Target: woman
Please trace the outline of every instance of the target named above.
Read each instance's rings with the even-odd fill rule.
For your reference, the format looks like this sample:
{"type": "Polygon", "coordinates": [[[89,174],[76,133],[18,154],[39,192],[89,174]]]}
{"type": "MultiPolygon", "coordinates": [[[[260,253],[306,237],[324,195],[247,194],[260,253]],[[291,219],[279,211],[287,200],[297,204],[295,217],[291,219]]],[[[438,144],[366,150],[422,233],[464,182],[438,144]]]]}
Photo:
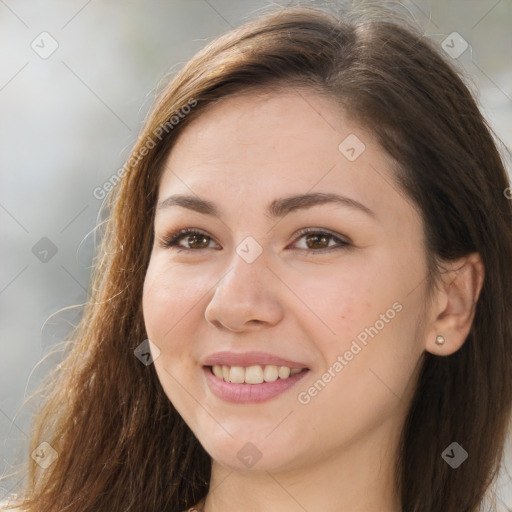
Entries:
{"type": "Polygon", "coordinates": [[[110,198],[111,212],[91,284],[95,293],[76,332],[71,351],[53,377],[57,384],[38,418],[31,446],[48,465],[31,461],[29,485],[15,505],[28,512],[78,511],[312,511],[447,512],[476,511],[485,503],[502,456],[510,414],[512,383],[511,344],[512,259],[511,206],[504,193],[510,184],[490,130],[465,84],[427,39],[393,17],[361,13],[340,17],[319,8],[301,6],[276,10],[222,36],[196,55],[159,96],[110,198]]]}

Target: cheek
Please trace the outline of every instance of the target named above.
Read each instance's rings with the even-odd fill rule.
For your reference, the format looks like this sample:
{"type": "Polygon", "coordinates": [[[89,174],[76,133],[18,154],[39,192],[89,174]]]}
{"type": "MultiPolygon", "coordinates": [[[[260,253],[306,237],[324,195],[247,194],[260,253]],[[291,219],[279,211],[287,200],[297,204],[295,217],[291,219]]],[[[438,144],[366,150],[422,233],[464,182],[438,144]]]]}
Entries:
{"type": "Polygon", "coordinates": [[[326,338],[316,336],[317,344],[322,344],[324,363],[312,380],[298,390],[303,393],[299,396],[300,404],[307,403],[304,409],[313,415],[316,410],[333,435],[348,439],[360,432],[379,427],[386,418],[401,417],[405,412],[416,382],[413,376],[422,352],[414,339],[414,311],[407,305],[401,303],[394,308],[383,299],[380,303],[371,303],[364,315],[357,310],[357,305],[347,307],[343,314],[346,318],[339,320],[337,336],[327,343],[326,338]],[[384,314],[387,321],[381,320],[380,314],[384,314]]]}
{"type": "Polygon", "coordinates": [[[191,342],[191,337],[201,320],[200,308],[204,306],[201,300],[211,285],[207,285],[203,273],[191,271],[157,259],[150,261],[144,283],[142,304],[144,320],[147,336],[160,349],[159,357],[155,359],[154,366],[163,389],[169,399],[185,418],[194,407],[187,393],[183,393],[183,387],[190,388],[190,379],[197,378],[196,372],[197,355],[191,342]]]}
{"type": "Polygon", "coordinates": [[[187,270],[161,261],[157,258],[150,262],[145,279],[143,293],[143,313],[147,334],[161,349],[165,349],[169,344],[171,338],[175,344],[184,337],[176,336],[191,319],[197,316],[205,291],[211,287],[206,281],[204,274],[197,271],[187,270]]]}
{"type": "MultiPolygon", "coordinates": [[[[302,277],[297,294],[305,304],[311,305],[312,314],[304,315],[301,320],[303,329],[307,330],[323,357],[324,372],[332,367],[340,356],[346,355],[347,366],[340,372],[331,371],[346,378],[353,382],[359,382],[362,387],[372,386],[372,381],[378,381],[377,374],[392,387],[402,388],[422,352],[421,343],[416,341],[417,322],[421,307],[421,288],[410,294],[410,285],[419,269],[411,267],[407,272],[404,264],[391,255],[380,254],[378,264],[352,265],[327,273],[327,268],[313,276],[302,277]]],[[[361,388],[360,398],[365,394],[361,388]]]]}
{"type": "Polygon", "coordinates": [[[321,344],[331,352],[340,350],[347,342],[379,318],[379,314],[385,312],[392,304],[393,290],[378,281],[380,271],[367,266],[363,268],[347,265],[344,267],[318,269],[314,272],[304,273],[297,279],[293,290],[299,300],[295,301],[299,307],[307,306],[308,313],[302,316],[302,321],[307,322],[315,340],[322,339],[321,344]]]}

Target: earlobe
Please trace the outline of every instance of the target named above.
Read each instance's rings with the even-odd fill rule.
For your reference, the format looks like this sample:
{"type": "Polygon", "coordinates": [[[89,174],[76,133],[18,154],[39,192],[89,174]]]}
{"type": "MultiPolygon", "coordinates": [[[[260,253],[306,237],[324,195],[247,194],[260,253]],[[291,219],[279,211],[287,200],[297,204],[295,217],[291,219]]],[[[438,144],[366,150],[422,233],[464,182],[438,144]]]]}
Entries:
{"type": "Polygon", "coordinates": [[[470,332],[476,309],[476,305],[483,285],[485,271],[479,253],[472,253],[464,258],[448,262],[442,275],[442,288],[439,292],[443,299],[442,305],[438,310],[428,330],[425,342],[425,350],[435,355],[451,355],[461,348],[470,332]]]}
{"type": "Polygon", "coordinates": [[[443,335],[437,335],[435,340],[436,344],[440,345],[444,345],[445,341],[446,341],[443,335]]]}

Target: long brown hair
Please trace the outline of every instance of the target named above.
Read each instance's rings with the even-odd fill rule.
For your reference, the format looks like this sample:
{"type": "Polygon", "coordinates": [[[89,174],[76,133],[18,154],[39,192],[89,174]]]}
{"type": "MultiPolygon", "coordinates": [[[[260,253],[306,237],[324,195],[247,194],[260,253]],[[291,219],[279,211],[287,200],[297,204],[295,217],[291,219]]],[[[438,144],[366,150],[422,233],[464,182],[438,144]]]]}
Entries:
{"type": "Polygon", "coordinates": [[[419,380],[402,433],[395,480],[405,512],[472,512],[478,509],[500,466],[510,418],[512,398],[512,208],[504,192],[510,184],[492,132],[457,69],[447,62],[432,42],[391,10],[351,11],[342,15],[322,8],[299,5],[271,11],[214,40],[198,53],[163,90],[149,115],[108,202],[109,215],[94,265],[91,287],[92,296],[68,346],[69,352],[49,379],[50,394],[36,419],[30,450],[47,441],[59,455],[47,470],[30,460],[28,481],[19,504],[26,512],[181,511],[197,503],[209,490],[211,459],[169,401],[160,384],[153,365],[145,366],[133,352],[147,338],[142,315],[142,289],[153,240],[152,224],[162,161],[171,149],[177,135],[212,102],[254,87],[309,87],[337,102],[352,119],[375,134],[383,149],[396,161],[396,178],[405,195],[417,205],[424,223],[431,286],[435,286],[443,262],[478,251],[486,272],[471,331],[461,349],[446,358],[424,353],[419,380]],[[470,454],[467,460],[455,471],[440,456],[454,440],[470,454]]]}

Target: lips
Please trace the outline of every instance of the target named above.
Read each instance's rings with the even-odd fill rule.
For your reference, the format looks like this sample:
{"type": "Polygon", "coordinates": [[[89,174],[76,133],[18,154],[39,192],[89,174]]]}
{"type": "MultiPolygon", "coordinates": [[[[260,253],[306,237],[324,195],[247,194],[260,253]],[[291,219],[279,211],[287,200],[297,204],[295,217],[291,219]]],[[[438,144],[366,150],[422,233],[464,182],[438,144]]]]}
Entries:
{"type": "Polygon", "coordinates": [[[211,367],[215,365],[226,366],[237,366],[246,367],[256,365],[266,365],[285,366],[291,369],[301,369],[305,368],[308,369],[307,365],[303,363],[282,358],[276,355],[267,353],[254,351],[242,353],[238,353],[226,351],[222,351],[213,354],[207,357],[201,362],[202,366],[211,367]]]}
{"type": "Polygon", "coordinates": [[[211,371],[209,367],[204,367],[203,371],[206,382],[209,389],[214,395],[224,401],[238,404],[247,403],[245,404],[265,402],[272,399],[284,393],[291,388],[308,375],[309,370],[302,371],[288,378],[282,379],[278,379],[272,382],[265,382],[258,384],[236,383],[229,383],[216,377],[211,371]]]}
{"type": "Polygon", "coordinates": [[[240,353],[225,351],[221,351],[206,357],[200,362],[203,367],[204,375],[208,386],[212,393],[224,401],[236,403],[256,403],[266,401],[278,396],[294,386],[308,374],[310,370],[306,364],[288,359],[269,353],[254,351],[240,353]],[[253,371],[255,366],[266,367],[271,366],[285,372],[284,378],[272,378],[272,382],[266,381],[257,383],[237,382],[228,382],[213,374],[215,366],[218,374],[219,367],[231,373],[235,368],[235,373],[245,374],[245,381],[248,375],[244,371],[253,371]]]}

